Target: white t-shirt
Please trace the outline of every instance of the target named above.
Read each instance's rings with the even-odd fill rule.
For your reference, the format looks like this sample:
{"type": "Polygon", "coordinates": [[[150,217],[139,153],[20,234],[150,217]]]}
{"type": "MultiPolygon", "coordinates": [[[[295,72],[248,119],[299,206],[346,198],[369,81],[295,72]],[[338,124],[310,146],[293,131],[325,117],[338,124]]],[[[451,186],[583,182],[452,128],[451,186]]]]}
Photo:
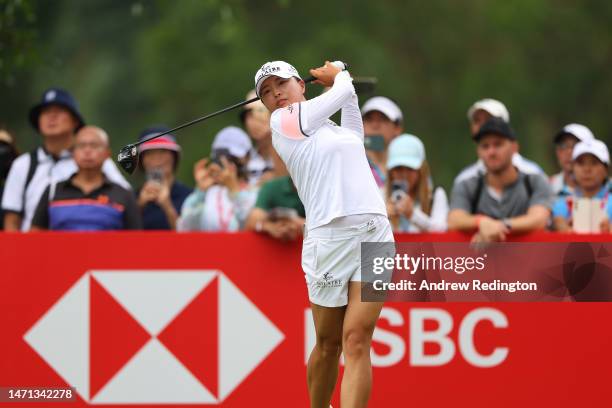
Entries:
{"type": "Polygon", "coordinates": [[[271,116],[272,142],[274,147],[285,164],[296,187],[300,198],[305,207],[307,228],[311,229],[327,224],[336,218],[356,214],[378,214],[386,216],[386,208],[367,161],[364,145],[363,123],[351,77],[348,72],[344,71],[337,74],[333,85],[329,91],[313,99],[293,104],[275,111],[271,116]],[[328,119],[341,108],[341,127],[328,119]]]}
{"type": "Polygon", "coordinates": [[[449,210],[449,205],[447,196],[443,188],[438,187],[434,190],[431,210],[429,215],[422,211],[420,203],[415,202],[413,212],[410,220],[400,215],[400,222],[395,231],[400,232],[408,232],[412,233],[427,232],[443,232],[447,230],[447,218],[449,210]]]}
{"type": "MultiPolygon", "coordinates": [[[[25,193],[25,207],[23,201],[24,195],[23,191],[30,166],[31,157],[29,152],[21,155],[13,162],[6,181],[4,193],[2,199],[2,210],[20,213],[24,210],[21,228],[22,231],[28,231],[36,208],[47,186],[67,179],[78,170],[78,168],[69,151],[65,150],[60,155],[57,161],[40,146],[37,150],[38,158],[38,165],[25,193]]],[[[109,180],[131,191],[131,186],[122,175],[111,159],[107,159],[103,165],[102,171],[109,180]]]]}
{"type": "Polygon", "coordinates": [[[250,188],[245,188],[236,194],[231,194],[227,187],[219,185],[213,185],[205,191],[196,189],[185,199],[177,225],[177,231],[191,231],[234,232],[243,229],[248,215],[255,203],[257,196],[257,190],[250,188]]]}

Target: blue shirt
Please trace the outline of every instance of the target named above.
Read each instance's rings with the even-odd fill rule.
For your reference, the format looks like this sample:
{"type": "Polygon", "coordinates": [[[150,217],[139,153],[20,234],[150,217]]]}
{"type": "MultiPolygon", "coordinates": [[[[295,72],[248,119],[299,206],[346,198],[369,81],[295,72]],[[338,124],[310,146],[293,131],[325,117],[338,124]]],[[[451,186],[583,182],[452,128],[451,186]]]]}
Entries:
{"type": "MultiPolygon", "coordinates": [[[[572,194],[560,197],[553,203],[552,214],[553,218],[557,217],[561,217],[567,220],[571,219],[571,199],[584,197],[582,193],[577,187],[572,194]]],[[[593,198],[595,198],[603,200],[606,207],[606,213],[608,218],[612,220],[612,200],[610,196],[610,190],[612,186],[609,182],[603,186],[593,198]]]]}
{"type": "MultiPolygon", "coordinates": [[[[143,229],[148,230],[171,230],[166,216],[161,207],[159,207],[156,203],[148,202],[142,210],[143,229]]],[[[180,214],[181,208],[186,198],[193,191],[185,185],[177,181],[172,184],[170,195],[170,197],[177,214],[180,214]]]]}

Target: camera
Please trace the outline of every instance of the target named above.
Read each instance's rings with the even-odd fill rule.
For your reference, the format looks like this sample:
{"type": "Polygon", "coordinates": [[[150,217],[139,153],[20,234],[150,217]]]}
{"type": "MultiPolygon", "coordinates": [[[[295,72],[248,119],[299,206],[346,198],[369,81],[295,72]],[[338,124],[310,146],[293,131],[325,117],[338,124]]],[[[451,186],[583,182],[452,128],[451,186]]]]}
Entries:
{"type": "Polygon", "coordinates": [[[408,195],[409,187],[408,182],[404,180],[394,181],[391,186],[391,202],[396,203],[408,195]]]}
{"type": "Polygon", "coordinates": [[[220,148],[212,151],[211,156],[211,163],[215,163],[216,164],[222,168],[224,167],[221,158],[224,157],[229,161],[233,161],[233,157],[231,154],[229,149],[224,148],[220,148]]]}

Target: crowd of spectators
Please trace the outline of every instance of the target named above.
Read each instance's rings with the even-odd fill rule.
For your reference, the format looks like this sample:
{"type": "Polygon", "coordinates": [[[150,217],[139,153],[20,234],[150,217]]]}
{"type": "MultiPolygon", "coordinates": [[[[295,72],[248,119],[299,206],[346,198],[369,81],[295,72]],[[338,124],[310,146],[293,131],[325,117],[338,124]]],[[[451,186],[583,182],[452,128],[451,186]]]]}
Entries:
{"type": "MultiPolygon", "coordinates": [[[[28,113],[31,126],[40,136],[40,146],[19,156],[14,135],[0,128],[0,229],[8,231],[65,230],[113,230],[132,229],[225,232],[253,231],[281,240],[295,240],[301,236],[306,215],[298,193],[285,167],[272,146],[270,114],[259,101],[246,105],[239,115],[242,127],[232,126],[223,129],[214,137],[210,156],[197,161],[193,167],[193,189],[176,180],[176,173],[181,161],[181,147],[171,133],[139,145],[139,169],[145,180],[141,186],[132,188],[110,158],[109,137],[103,128],[86,125],[75,98],[64,89],[50,88],[28,113]]],[[[449,195],[434,182],[434,173],[428,164],[424,142],[416,136],[404,132],[406,125],[402,111],[392,99],[380,95],[366,100],[361,109],[365,135],[364,147],[373,176],[387,204],[388,215],[395,232],[430,232],[461,231],[472,234],[473,243],[504,241],[510,235],[539,230],[609,233],[612,210],[609,151],[605,143],[596,139],[591,130],[583,125],[572,122],[551,136],[560,172],[548,178],[539,165],[520,154],[520,136],[510,125],[510,113],[502,102],[492,99],[477,100],[467,111],[468,125],[466,132],[474,143],[477,160],[457,174],[449,195]]],[[[142,131],[139,139],[144,140],[169,129],[163,126],[153,126],[142,131]]]]}

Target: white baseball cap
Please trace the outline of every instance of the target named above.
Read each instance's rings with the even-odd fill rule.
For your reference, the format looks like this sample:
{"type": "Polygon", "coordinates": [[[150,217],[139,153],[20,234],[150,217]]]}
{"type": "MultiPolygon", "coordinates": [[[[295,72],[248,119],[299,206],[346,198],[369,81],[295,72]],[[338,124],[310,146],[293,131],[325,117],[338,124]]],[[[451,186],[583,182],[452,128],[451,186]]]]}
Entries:
{"type": "Polygon", "coordinates": [[[262,85],[265,79],[271,76],[275,76],[287,79],[295,77],[301,80],[302,79],[295,67],[288,63],[283,61],[274,61],[270,62],[266,62],[257,72],[255,76],[255,88],[257,96],[261,96],[259,93],[261,85],[262,85]]]}
{"type": "Polygon", "coordinates": [[[483,110],[487,112],[494,117],[498,117],[502,119],[509,124],[510,118],[509,112],[506,107],[503,103],[497,100],[488,98],[477,101],[468,109],[467,116],[468,120],[472,121],[474,113],[478,110],[483,110]]]}
{"type": "Polygon", "coordinates": [[[393,122],[399,122],[403,121],[403,115],[401,110],[395,102],[388,98],[383,96],[378,96],[370,98],[366,101],[361,110],[362,117],[363,116],[372,111],[378,111],[385,115],[387,118],[393,122]]]}
{"type": "Polygon", "coordinates": [[[561,138],[565,135],[572,135],[578,139],[582,142],[590,140],[594,140],[595,138],[591,130],[587,127],[581,124],[572,123],[565,126],[559,131],[555,137],[554,142],[555,144],[559,142],[561,138]]]}
{"type": "Polygon", "coordinates": [[[252,150],[252,143],[248,135],[240,128],[234,126],[230,126],[224,128],[218,132],[212,144],[211,150],[213,151],[219,149],[227,149],[232,156],[239,158],[243,158],[252,150]]]}
{"type": "Polygon", "coordinates": [[[574,147],[572,154],[572,160],[575,160],[579,157],[584,154],[591,154],[598,158],[601,162],[608,166],[610,163],[609,151],[605,143],[599,140],[593,139],[577,143],[574,147]]]}
{"type": "Polygon", "coordinates": [[[421,140],[416,136],[408,134],[404,134],[395,138],[389,145],[388,152],[387,169],[390,170],[396,167],[403,166],[416,170],[420,169],[425,159],[425,149],[421,140]]]}

